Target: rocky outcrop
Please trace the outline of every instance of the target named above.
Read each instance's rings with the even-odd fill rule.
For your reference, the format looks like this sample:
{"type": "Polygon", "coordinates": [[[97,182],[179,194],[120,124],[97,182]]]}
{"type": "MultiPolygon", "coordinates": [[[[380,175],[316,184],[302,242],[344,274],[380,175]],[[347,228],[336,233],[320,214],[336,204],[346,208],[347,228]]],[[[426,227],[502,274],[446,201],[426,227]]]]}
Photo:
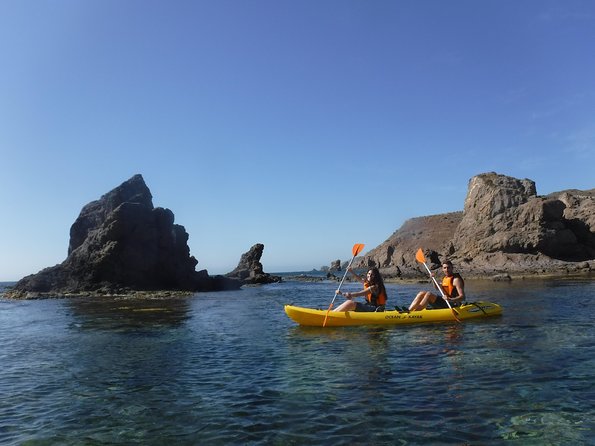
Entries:
{"type": "Polygon", "coordinates": [[[595,235],[585,218],[595,212],[593,197],[593,191],[589,192],[554,194],[544,197],[537,196],[534,182],[530,180],[519,180],[494,173],[488,173],[474,177],[470,181],[462,220],[454,235],[450,255],[484,269],[493,263],[495,254],[505,258],[510,254],[516,255],[508,258],[513,259],[523,268],[522,263],[530,264],[532,268],[540,262],[543,266],[539,269],[562,266],[560,262],[582,263],[595,258],[595,235]],[[524,261],[519,255],[527,256],[524,261]],[[565,201],[558,198],[563,195],[565,201]]]}
{"type": "Polygon", "coordinates": [[[458,269],[471,275],[514,273],[553,273],[589,270],[595,257],[595,189],[586,191],[569,190],[538,197],[534,181],[526,179],[521,180],[491,172],[475,176],[470,180],[463,212],[410,219],[385,242],[368,253],[359,265],[360,267],[379,266],[386,276],[413,277],[421,271],[413,255],[420,246],[425,249],[426,257],[434,268],[439,266],[441,259],[448,258],[457,264],[458,269]]]}
{"type": "Polygon", "coordinates": [[[281,277],[272,275],[264,272],[263,267],[260,261],[264,250],[264,245],[259,243],[251,247],[250,250],[242,255],[237,267],[232,271],[224,276],[235,279],[236,279],[245,284],[264,284],[281,282],[282,281],[281,277]]]}
{"type": "Polygon", "coordinates": [[[354,264],[360,268],[369,268],[375,266],[379,267],[385,277],[401,277],[405,278],[418,276],[425,272],[415,259],[415,253],[420,247],[428,250],[427,258],[430,264],[439,264],[439,259],[436,250],[450,242],[458,225],[462,218],[462,211],[444,214],[413,218],[408,220],[382,244],[370,251],[354,264]]]}
{"type": "Polygon", "coordinates": [[[336,260],[331,262],[330,266],[328,269],[328,271],[333,272],[341,271],[342,270],[342,266],[340,258],[336,260]]]}
{"type": "MultiPolygon", "coordinates": [[[[330,265],[324,265],[320,267],[320,271],[330,273],[337,272],[342,270],[343,265],[340,259],[336,259],[338,260],[331,261],[330,265]]],[[[348,262],[344,264],[347,265],[348,262]]]]}
{"type": "Polygon", "coordinates": [[[593,251],[595,248],[595,189],[585,191],[577,190],[567,190],[548,195],[547,198],[559,200],[565,205],[563,216],[564,221],[567,226],[575,235],[578,243],[588,248],[586,257],[593,258],[593,251]]]}
{"type": "Polygon", "coordinates": [[[85,206],[71,228],[67,259],[63,263],[26,277],[17,283],[12,294],[18,297],[28,293],[40,293],[73,294],[92,291],[105,294],[121,293],[133,290],[171,290],[196,291],[226,289],[237,289],[242,284],[227,278],[209,276],[206,270],[196,272],[197,260],[191,255],[187,242],[189,237],[183,226],[174,223],[174,215],[171,210],[153,206],[152,196],[141,175],[135,176],[101,197],[85,206]]]}

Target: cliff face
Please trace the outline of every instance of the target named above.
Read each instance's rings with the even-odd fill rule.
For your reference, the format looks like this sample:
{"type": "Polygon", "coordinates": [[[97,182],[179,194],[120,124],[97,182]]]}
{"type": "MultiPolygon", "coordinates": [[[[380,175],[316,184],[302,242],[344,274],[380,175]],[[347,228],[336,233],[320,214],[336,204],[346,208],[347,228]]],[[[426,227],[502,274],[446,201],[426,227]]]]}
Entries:
{"type": "Polygon", "coordinates": [[[593,191],[582,192],[576,195],[565,193],[565,202],[559,199],[559,194],[553,194],[548,197],[537,197],[535,190],[535,184],[529,180],[520,181],[512,178],[491,173],[477,176],[471,179],[463,213],[463,218],[454,235],[454,250],[460,257],[473,258],[489,253],[543,254],[553,259],[575,262],[583,261],[595,258],[595,235],[590,229],[584,230],[588,223],[582,219],[594,213],[593,191]]]}
{"type": "Polygon", "coordinates": [[[188,235],[183,226],[174,223],[174,215],[171,210],[153,207],[152,196],[141,175],[136,175],[99,199],[84,206],[70,230],[70,240],[67,259],[63,263],[26,277],[16,284],[13,294],[32,292],[43,293],[73,293],[91,291],[110,293],[126,290],[179,290],[190,291],[238,288],[241,284],[237,281],[220,277],[211,278],[206,271],[194,271],[198,261],[191,255],[187,244],[188,235]]]}
{"type": "Polygon", "coordinates": [[[459,270],[471,274],[559,272],[591,269],[590,263],[595,257],[595,189],[586,191],[570,190],[559,192],[543,197],[536,194],[535,182],[527,179],[521,180],[494,173],[486,173],[474,177],[470,180],[463,211],[454,213],[410,219],[385,242],[367,254],[359,265],[363,267],[378,265],[388,276],[415,276],[421,271],[414,257],[415,251],[420,247],[424,248],[431,263],[436,268],[445,257],[453,260],[459,270]]]}

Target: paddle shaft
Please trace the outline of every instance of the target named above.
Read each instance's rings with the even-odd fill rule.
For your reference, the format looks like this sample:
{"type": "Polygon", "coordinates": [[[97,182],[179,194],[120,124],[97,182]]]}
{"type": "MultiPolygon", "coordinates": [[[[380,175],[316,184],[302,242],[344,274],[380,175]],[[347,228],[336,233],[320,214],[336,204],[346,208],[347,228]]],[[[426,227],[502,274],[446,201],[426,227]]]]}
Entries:
{"type": "Polygon", "coordinates": [[[434,276],[432,275],[431,271],[425,262],[423,262],[423,264],[428,272],[436,287],[440,292],[443,298],[446,300],[446,296],[442,288],[438,283],[434,276]]]}
{"type": "Polygon", "coordinates": [[[346,277],[348,271],[351,265],[355,258],[364,248],[364,244],[358,244],[353,245],[352,252],[353,256],[348,265],[345,271],[345,273],[341,281],[338,289],[335,293],[327,311],[325,317],[323,324],[325,328],[328,317],[330,311],[333,305],[337,295],[346,277]]]}
{"type": "MultiPolygon", "coordinates": [[[[342,285],[345,279],[349,269],[352,263],[356,256],[353,256],[348,265],[346,269],[343,277],[341,281],[337,290],[338,291],[340,291],[342,285]]],[[[334,297],[333,298],[329,307],[329,311],[331,309],[333,305],[335,300],[338,293],[335,293],[334,297]]],[[[325,321],[326,323],[326,318],[325,321]]]]}
{"type": "Polygon", "coordinates": [[[435,278],[432,274],[431,271],[425,262],[422,262],[428,272],[434,283],[440,292],[444,301],[445,301],[453,313],[453,315],[460,323],[460,321],[457,316],[456,317],[455,311],[452,307],[443,290],[442,286],[439,285],[435,278]]]}

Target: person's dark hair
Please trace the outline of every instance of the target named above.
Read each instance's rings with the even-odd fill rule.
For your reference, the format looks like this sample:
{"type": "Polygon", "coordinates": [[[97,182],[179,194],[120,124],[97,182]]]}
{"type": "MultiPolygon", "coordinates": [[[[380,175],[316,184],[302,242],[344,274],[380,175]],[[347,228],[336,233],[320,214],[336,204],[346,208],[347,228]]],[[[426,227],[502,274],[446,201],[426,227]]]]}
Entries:
{"type": "Polygon", "coordinates": [[[442,265],[446,265],[452,267],[453,267],[453,263],[449,260],[446,260],[442,262],[442,265]]]}
{"type": "Polygon", "coordinates": [[[377,285],[379,294],[383,292],[386,296],[386,291],[382,276],[381,275],[378,268],[374,267],[370,269],[371,275],[371,279],[372,285],[377,285]]]}

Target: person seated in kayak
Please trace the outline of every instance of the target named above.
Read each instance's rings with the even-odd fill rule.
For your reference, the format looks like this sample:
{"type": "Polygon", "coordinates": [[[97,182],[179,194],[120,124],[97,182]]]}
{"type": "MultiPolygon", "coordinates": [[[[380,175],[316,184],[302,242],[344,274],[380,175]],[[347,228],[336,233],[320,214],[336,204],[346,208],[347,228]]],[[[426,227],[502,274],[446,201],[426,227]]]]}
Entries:
{"type": "Polygon", "coordinates": [[[364,290],[356,292],[348,292],[344,293],[339,290],[335,293],[348,298],[345,302],[337,307],[334,311],[349,311],[368,312],[383,311],[387,300],[387,293],[380,273],[377,267],[369,270],[365,279],[362,278],[350,268],[347,270],[358,280],[363,283],[364,290]],[[367,301],[363,302],[353,302],[352,297],[365,296],[367,301]]]}
{"type": "MultiPolygon", "coordinates": [[[[442,269],[445,276],[442,281],[442,288],[446,297],[452,307],[460,305],[465,300],[464,287],[464,281],[460,274],[453,272],[453,264],[449,261],[442,262],[442,269]]],[[[448,304],[440,294],[435,294],[429,291],[420,291],[409,306],[410,311],[424,310],[430,303],[433,309],[444,308],[448,308],[448,304]]]]}

